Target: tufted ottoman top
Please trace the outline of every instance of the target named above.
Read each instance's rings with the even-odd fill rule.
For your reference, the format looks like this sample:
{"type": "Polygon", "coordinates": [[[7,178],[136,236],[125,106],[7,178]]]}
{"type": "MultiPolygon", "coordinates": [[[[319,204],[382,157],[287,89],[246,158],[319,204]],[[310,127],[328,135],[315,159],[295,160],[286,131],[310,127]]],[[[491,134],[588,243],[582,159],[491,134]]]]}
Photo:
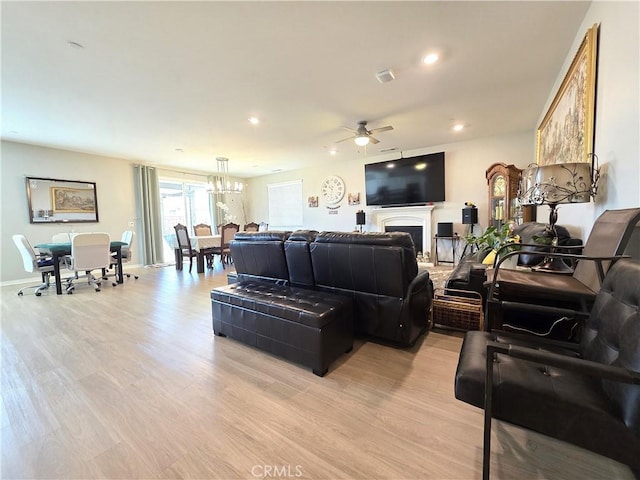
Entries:
{"type": "Polygon", "coordinates": [[[228,304],[306,325],[310,327],[321,328],[335,318],[336,314],[346,308],[350,309],[352,305],[351,298],[319,291],[256,281],[244,281],[216,288],[211,291],[211,300],[228,304]]]}

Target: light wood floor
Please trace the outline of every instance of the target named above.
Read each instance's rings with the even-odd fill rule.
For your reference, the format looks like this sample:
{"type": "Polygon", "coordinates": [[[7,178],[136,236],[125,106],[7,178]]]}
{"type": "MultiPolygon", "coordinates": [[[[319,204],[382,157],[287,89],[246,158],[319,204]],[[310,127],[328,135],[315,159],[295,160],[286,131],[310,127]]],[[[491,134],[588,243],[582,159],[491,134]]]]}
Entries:
{"type": "MultiPolygon", "coordinates": [[[[1,418],[2,478],[219,479],[290,478],[339,479],[480,479],[482,451],[482,411],[454,399],[453,382],[461,335],[433,330],[410,351],[360,341],[320,379],[304,368],[211,333],[210,288],[226,283],[226,272],[190,273],[169,268],[136,270],[141,277],[114,288],[106,286],[98,294],[90,288],[78,288],[73,295],[55,296],[55,289],[39,298],[30,293],[18,298],[16,286],[1,288],[2,391],[1,418]]],[[[608,459],[537,434],[496,422],[492,458],[492,478],[605,479],[633,477],[627,468],[608,459]]]]}

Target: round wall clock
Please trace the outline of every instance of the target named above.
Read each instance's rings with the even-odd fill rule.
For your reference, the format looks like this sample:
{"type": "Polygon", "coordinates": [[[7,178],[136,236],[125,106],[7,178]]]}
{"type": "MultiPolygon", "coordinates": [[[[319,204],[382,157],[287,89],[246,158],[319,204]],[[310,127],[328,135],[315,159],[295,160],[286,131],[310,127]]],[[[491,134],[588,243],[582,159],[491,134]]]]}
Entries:
{"type": "Polygon", "coordinates": [[[336,176],[329,176],[322,182],[321,191],[323,197],[325,201],[329,204],[335,204],[341,201],[344,196],[345,192],[345,186],[344,182],[340,177],[336,176]]]}

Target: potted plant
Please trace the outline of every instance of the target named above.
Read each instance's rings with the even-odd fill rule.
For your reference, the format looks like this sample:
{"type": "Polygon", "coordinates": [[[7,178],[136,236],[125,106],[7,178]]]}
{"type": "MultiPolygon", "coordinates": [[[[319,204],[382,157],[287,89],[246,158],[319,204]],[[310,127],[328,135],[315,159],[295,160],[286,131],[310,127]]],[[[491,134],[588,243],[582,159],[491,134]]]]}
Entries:
{"type": "MultiPolygon", "coordinates": [[[[489,252],[485,257],[482,262],[484,264],[492,265],[498,252],[502,255],[519,249],[520,236],[512,234],[516,224],[511,221],[503,225],[499,228],[490,225],[482,234],[478,236],[470,234],[463,237],[467,244],[474,245],[480,250],[489,250],[489,252]]],[[[517,256],[513,256],[514,259],[517,263],[517,256]]]]}

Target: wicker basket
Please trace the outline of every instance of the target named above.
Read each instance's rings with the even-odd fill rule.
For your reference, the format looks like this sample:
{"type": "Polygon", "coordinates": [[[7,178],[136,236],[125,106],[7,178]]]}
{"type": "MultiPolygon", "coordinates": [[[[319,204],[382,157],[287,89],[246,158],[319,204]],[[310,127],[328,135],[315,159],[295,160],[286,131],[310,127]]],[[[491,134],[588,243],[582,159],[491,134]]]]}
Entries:
{"type": "Polygon", "coordinates": [[[479,293],[472,291],[460,290],[447,288],[443,289],[439,288],[435,290],[432,311],[432,324],[465,330],[482,330],[484,321],[482,298],[479,293]]]}

